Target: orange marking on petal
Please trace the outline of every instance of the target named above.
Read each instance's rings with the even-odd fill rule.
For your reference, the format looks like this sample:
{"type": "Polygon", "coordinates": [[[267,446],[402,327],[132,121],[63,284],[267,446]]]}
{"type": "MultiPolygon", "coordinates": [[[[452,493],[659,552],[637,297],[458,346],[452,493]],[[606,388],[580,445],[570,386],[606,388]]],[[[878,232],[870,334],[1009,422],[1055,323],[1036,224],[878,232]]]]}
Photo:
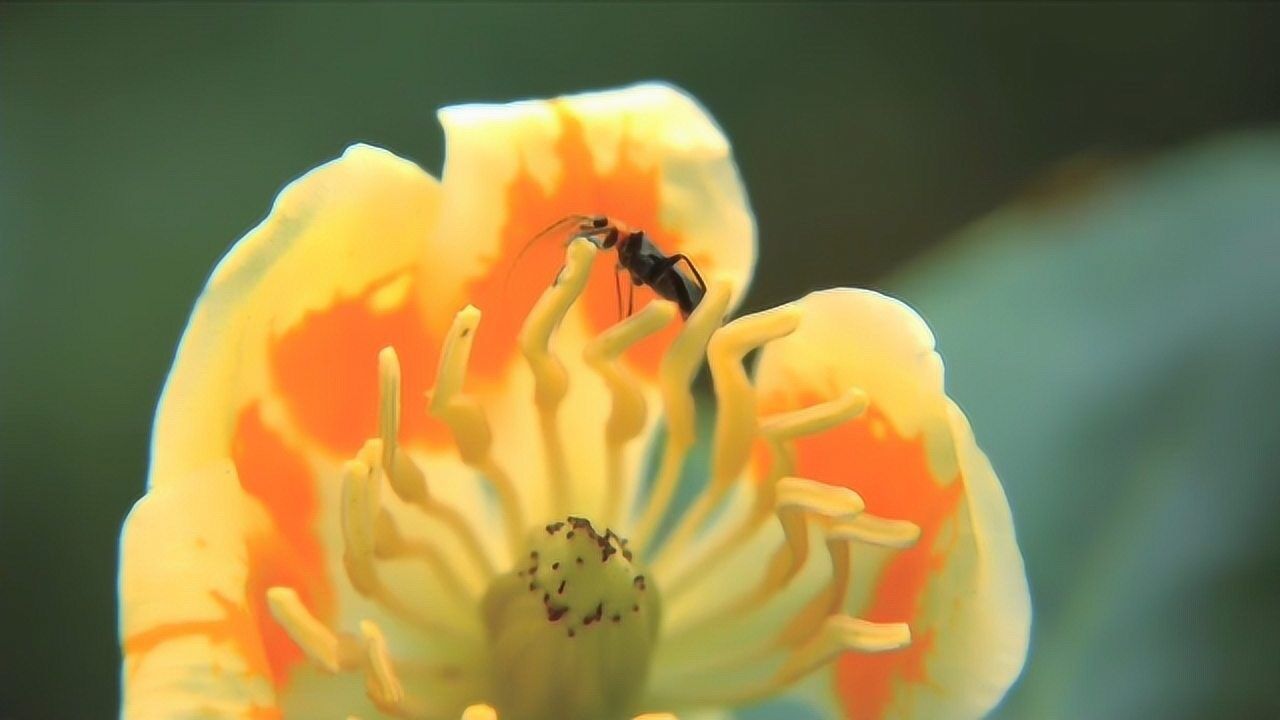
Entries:
{"type": "Polygon", "coordinates": [[[246,592],[250,612],[254,619],[256,635],[265,655],[272,679],[278,686],[287,681],[291,668],[304,660],[303,654],[270,614],[266,599],[266,589],[278,585],[293,587],[312,613],[322,619],[329,617],[333,609],[332,589],[327,575],[323,548],[314,530],[319,507],[314,475],[306,462],[263,422],[260,407],[255,403],[241,412],[233,441],[232,456],[242,488],[262,504],[274,524],[269,534],[249,538],[247,542],[249,569],[246,592]]]}
{"type": "Polygon", "coordinates": [[[212,598],[222,611],[224,616],[209,620],[190,621],[166,623],[135,633],[124,639],[122,646],[128,665],[127,673],[132,676],[150,652],[172,640],[194,636],[204,636],[214,645],[229,643],[244,660],[249,673],[266,677],[270,675],[270,669],[257,634],[257,626],[250,609],[211,591],[212,598]]]}
{"type": "Polygon", "coordinates": [[[245,720],[282,720],[283,716],[282,712],[278,707],[254,705],[250,706],[245,716],[245,720]]]}
{"type": "MultiPolygon", "coordinates": [[[[485,313],[485,326],[477,337],[472,359],[473,370],[482,377],[495,378],[502,374],[515,354],[517,333],[529,310],[544,290],[552,283],[564,260],[564,243],[575,234],[574,226],[555,236],[540,238],[515,262],[525,245],[552,222],[571,214],[604,215],[631,228],[644,230],[655,244],[667,254],[679,253],[686,242],[680,234],[660,223],[660,168],[642,165],[635,159],[632,142],[624,131],[614,167],[607,171],[598,170],[582,122],[564,104],[555,104],[562,131],[554,147],[560,166],[560,176],[554,187],[546,191],[524,164],[506,189],[505,208],[506,220],[500,232],[501,243],[494,256],[487,260],[488,272],[472,282],[467,297],[485,313]]],[[[598,332],[620,320],[613,256],[605,253],[595,267],[581,302],[590,328],[598,332]]],[[[637,369],[652,376],[678,328],[672,327],[634,346],[626,356],[637,369]]],[[[655,296],[646,286],[633,288],[636,311],[655,296]]],[[[624,311],[630,284],[629,275],[620,276],[624,311]]],[[[705,277],[708,273],[702,257],[694,257],[705,277]]]]}
{"type": "Polygon", "coordinates": [[[901,651],[879,654],[846,653],[838,662],[838,691],[850,720],[867,720],[886,716],[897,683],[928,683],[925,661],[934,644],[933,631],[915,626],[924,595],[931,578],[946,564],[947,551],[939,542],[942,527],[956,512],[964,490],[962,477],[940,480],[932,475],[922,437],[906,438],[898,434],[887,416],[873,405],[859,418],[825,432],[796,441],[798,475],[853,489],[865,499],[868,511],[879,516],[913,521],[922,528],[921,538],[914,547],[897,553],[889,562],[878,579],[869,607],[859,615],[875,622],[909,622],[915,634],[912,645],[901,651]]]}
{"type": "Polygon", "coordinates": [[[379,291],[405,278],[402,272],[377,280],[353,297],[336,299],[329,307],[308,314],[272,342],[270,361],[273,380],[297,425],[339,457],[351,456],[365,440],[375,434],[378,408],[378,352],[387,345],[395,348],[402,365],[402,399],[401,442],[407,445],[429,442],[447,444],[451,436],[426,416],[424,396],[433,382],[442,339],[430,333],[416,298],[421,296],[416,275],[399,306],[375,309],[373,298],[379,291]]]}

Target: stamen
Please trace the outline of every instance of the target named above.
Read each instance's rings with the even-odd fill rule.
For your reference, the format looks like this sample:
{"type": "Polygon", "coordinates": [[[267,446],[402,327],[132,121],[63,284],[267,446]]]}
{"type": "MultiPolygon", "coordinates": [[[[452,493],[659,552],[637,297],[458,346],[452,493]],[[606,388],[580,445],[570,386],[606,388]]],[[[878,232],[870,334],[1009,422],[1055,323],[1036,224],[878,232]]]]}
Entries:
{"type": "Polygon", "coordinates": [[[604,525],[616,526],[624,496],[627,492],[623,462],[623,451],[626,444],[643,430],[647,413],[644,397],[630,373],[620,366],[616,359],[630,347],[667,326],[676,317],[677,307],[669,302],[654,301],[648,304],[639,312],[606,330],[588,344],[584,350],[584,359],[604,380],[612,398],[611,411],[605,430],[606,454],[606,476],[604,525]]]}
{"type": "Polygon", "coordinates": [[[508,473],[496,461],[492,454],[492,431],[485,412],[478,401],[463,390],[471,350],[481,316],[480,310],[469,305],[456,314],[444,343],[434,387],[429,396],[428,411],[450,427],[463,462],[474,469],[491,484],[497,494],[503,515],[510,559],[514,559],[522,546],[526,523],[520,499],[508,473]]]}
{"type": "Polygon", "coordinates": [[[660,522],[666,515],[687,455],[696,438],[695,402],[689,388],[702,364],[707,346],[713,333],[722,325],[733,291],[733,285],[727,280],[720,278],[713,281],[702,301],[686,321],[684,327],[665,354],[659,369],[659,383],[664,406],[664,417],[666,424],[666,439],[661,463],[644,512],[632,537],[637,552],[643,551],[651,542],[660,522]]]}
{"type": "Polygon", "coordinates": [[[755,391],[741,362],[747,353],[769,342],[793,333],[799,323],[801,315],[797,307],[787,305],[740,318],[723,327],[714,334],[708,346],[707,355],[717,399],[717,412],[712,461],[711,482],[708,495],[717,500],[724,495],[747,463],[758,425],[755,409],[755,391]]]}
{"type": "Polygon", "coordinates": [[[498,715],[495,709],[489,705],[479,704],[471,705],[465,708],[461,716],[461,720],[498,720],[498,715]]]}
{"type": "Polygon", "coordinates": [[[379,353],[379,379],[380,393],[379,438],[366,442],[358,457],[372,468],[379,468],[387,477],[391,488],[400,499],[444,523],[460,540],[481,576],[475,580],[479,586],[494,573],[494,568],[466,518],[455,509],[438,502],[432,502],[428,490],[425,475],[408,454],[400,451],[398,441],[401,402],[400,398],[401,376],[400,365],[394,347],[385,347],[379,353]]]}
{"type": "Polygon", "coordinates": [[[879,653],[903,648],[911,643],[910,631],[906,623],[876,623],[844,615],[832,615],[822,623],[821,630],[800,647],[790,653],[775,671],[762,678],[750,672],[745,676],[738,675],[710,685],[701,683],[692,677],[684,687],[678,688],[665,699],[669,702],[689,702],[693,701],[737,704],[749,702],[773,695],[818,669],[829,664],[845,652],[879,653]]]}
{"type": "Polygon", "coordinates": [[[861,497],[852,490],[802,478],[783,478],[776,486],[777,507],[776,514],[784,533],[784,543],[777,551],[756,591],[745,596],[730,612],[736,615],[745,613],[762,605],[785,588],[804,566],[809,556],[809,523],[813,521],[829,527],[833,520],[851,519],[863,511],[865,505],[861,497]]]}
{"type": "Polygon", "coordinates": [[[358,655],[354,655],[349,644],[344,646],[340,638],[309,612],[293,588],[276,586],[267,590],[268,606],[274,619],[311,660],[331,674],[355,667],[358,663],[358,655]]]}
{"type": "Polygon", "coordinates": [[[381,711],[400,716],[405,696],[403,686],[394,670],[385,639],[379,627],[373,621],[365,620],[360,623],[360,632],[365,641],[366,657],[366,688],[370,698],[381,711]]]}
{"type": "Polygon", "coordinates": [[[760,419],[760,433],[771,440],[784,441],[825,431],[857,417],[863,413],[868,405],[868,397],[861,389],[853,388],[835,399],[789,412],[779,413],[760,419]]]}
{"type": "Polygon", "coordinates": [[[829,663],[845,652],[854,651],[865,653],[875,653],[904,648],[911,643],[910,627],[905,623],[876,623],[844,615],[835,615],[828,618],[817,636],[796,651],[778,673],[772,685],[763,689],[763,694],[769,694],[797,680],[818,668],[829,663]]]}
{"type": "MultiPolygon", "coordinates": [[[[344,547],[343,559],[348,578],[356,592],[378,602],[428,632],[456,638],[462,630],[458,626],[444,624],[408,604],[388,590],[381,581],[375,564],[377,537],[376,520],[380,507],[378,477],[361,459],[346,462],[343,471],[341,518],[344,547]]],[[[366,449],[376,448],[373,443],[368,443],[366,449]]]]}
{"type": "Polygon", "coordinates": [[[706,577],[707,565],[726,555],[753,536],[771,515],[774,502],[774,483],[794,469],[794,454],[789,442],[799,437],[823,431],[855,418],[865,410],[867,403],[866,394],[854,387],[836,399],[788,412],[775,414],[763,419],[760,424],[760,433],[766,440],[774,460],[768,475],[754,491],[755,495],[752,507],[734,529],[727,533],[712,547],[704,551],[693,562],[688,562],[671,583],[674,591],[669,595],[673,600],[694,585],[688,578],[706,577]]]}
{"type": "Polygon", "coordinates": [[[828,529],[837,521],[849,520],[861,513],[866,504],[853,490],[802,478],[784,478],[777,483],[775,514],[784,532],[784,541],[766,566],[766,572],[755,589],[744,594],[727,607],[713,607],[694,618],[685,619],[669,629],[669,634],[681,634],[688,628],[695,628],[713,622],[733,622],[762,606],[785,589],[807,562],[810,550],[809,524],[815,522],[828,529]]]}
{"type": "Polygon", "coordinates": [[[888,548],[903,549],[913,546],[920,537],[921,527],[909,521],[884,518],[865,513],[840,523],[834,528],[836,536],[869,544],[888,548]]]}
{"type": "Polygon", "coordinates": [[[828,537],[826,547],[831,567],[831,576],[825,587],[800,610],[778,636],[777,640],[768,650],[793,648],[819,631],[825,619],[840,612],[849,591],[849,580],[852,572],[850,542],[844,539],[828,537]]]}
{"type": "Polygon", "coordinates": [[[707,516],[723,499],[748,462],[750,449],[758,430],[755,391],[742,364],[743,357],[752,350],[770,341],[791,334],[799,324],[800,312],[796,307],[787,305],[740,318],[722,327],[713,334],[707,348],[707,356],[717,400],[716,424],[714,433],[710,481],[707,488],[685,515],[654,563],[654,570],[660,573],[669,568],[672,559],[687,554],[686,545],[700,529],[707,516]]]}
{"type": "Polygon", "coordinates": [[[387,475],[392,489],[401,499],[410,504],[426,506],[428,500],[425,474],[408,455],[399,451],[398,441],[401,407],[401,369],[395,350],[391,347],[384,347],[378,355],[379,367],[380,404],[379,411],[379,437],[382,445],[381,466],[387,475]]]}
{"type": "Polygon", "coordinates": [[[597,246],[586,238],[576,238],[568,247],[565,265],[555,283],[537,301],[527,317],[519,336],[519,344],[533,374],[535,382],[535,397],[543,440],[553,516],[572,511],[573,505],[572,488],[562,439],[557,423],[557,410],[567,391],[568,385],[567,373],[562,363],[550,350],[551,336],[585,288],[591,266],[597,252],[597,246]]]}
{"type": "Polygon", "coordinates": [[[379,512],[375,522],[375,556],[379,559],[417,558],[427,563],[438,576],[445,588],[458,597],[468,597],[463,582],[455,569],[445,561],[439,549],[429,542],[405,537],[393,516],[384,508],[379,512]]]}
{"type": "Polygon", "coordinates": [[[378,487],[368,465],[358,460],[347,461],[343,469],[341,522],[344,544],[344,565],[349,579],[356,591],[365,596],[374,596],[380,587],[374,562],[374,548],[375,544],[374,519],[378,505],[378,487]]]}

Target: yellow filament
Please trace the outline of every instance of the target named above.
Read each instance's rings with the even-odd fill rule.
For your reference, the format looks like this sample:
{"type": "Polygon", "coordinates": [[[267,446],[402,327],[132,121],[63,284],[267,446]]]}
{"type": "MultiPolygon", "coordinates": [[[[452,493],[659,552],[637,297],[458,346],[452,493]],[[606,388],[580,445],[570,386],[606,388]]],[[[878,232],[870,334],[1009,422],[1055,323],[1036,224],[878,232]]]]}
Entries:
{"type": "MultiPolygon", "coordinates": [[[[378,532],[376,528],[378,514],[381,509],[378,477],[367,464],[360,460],[351,460],[344,465],[342,487],[341,521],[344,546],[343,563],[353,588],[362,595],[378,602],[402,617],[426,630],[453,637],[462,634],[462,627],[443,624],[391,593],[381,582],[375,563],[378,532]]],[[[381,451],[377,440],[367,444],[361,455],[378,454],[364,451],[381,451]]],[[[431,509],[440,506],[430,504],[431,509]]]]}
{"type": "Polygon", "coordinates": [[[535,382],[535,399],[545,451],[546,467],[552,508],[549,516],[556,516],[572,511],[574,499],[571,493],[573,485],[569,476],[563,441],[558,425],[558,407],[567,392],[568,377],[562,362],[550,350],[551,337],[575,301],[584,290],[597,249],[595,244],[584,238],[577,238],[570,243],[566,256],[566,263],[555,283],[542,294],[527,317],[519,336],[520,348],[533,374],[535,382]]]}
{"type": "MultiPolygon", "coordinates": [[[[725,608],[711,608],[697,617],[681,622],[681,627],[697,627],[704,622],[725,622],[752,612],[783,591],[805,565],[810,554],[809,525],[814,520],[825,529],[831,528],[835,521],[851,519],[861,513],[866,504],[853,490],[802,478],[787,477],[776,483],[774,512],[783,531],[784,540],[766,566],[766,572],[755,589],[742,595],[725,608]]],[[[706,575],[704,563],[691,575],[696,578],[706,575]]],[[[732,546],[722,550],[725,556],[732,552],[732,546]]],[[[686,587],[695,583],[686,582],[679,585],[686,587]]],[[[679,628],[672,628],[672,632],[679,632],[679,628]]]]}
{"type": "Polygon", "coordinates": [[[744,355],[768,342],[789,335],[797,328],[801,316],[799,310],[792,306],[782,306],[735,320],[715,333],[708,346],[707,354],[717,399],[717,409],[709,495],[719,497],[725,493],[747,463],[750,447],[755,437],[758,425],[756,412],[755,391],[742,364],[744,355]]]}
{"type": "Polygon", "coordinates": [[[812,599],[798,612],[781,632],[772,647],[773,649],[794,647],[817,632],[826,618],[838,612],[842,607],[848,594],[851,571],[851,560],[850,543],[846,540],[828,537],[826,545],[831,564],[831,577],[821,592],[812,599]]]}
{"type": "Polygon", "coordinates": [[[367,442],[360,455],[365,461],[380,466],[397,496],[445,524],[460,540],[480,574],[485,578],[494,575],[493,566],[468,521],[456,509],[430,500],[424,474],[406,453],[398,451],[398,432],[400,421],[400,364],[393,348],[387,346],[379,354],[380,411],[379,418],[379,439],[367,442]]]}
{"type": "MultiPolygon", "coordinates": [[[[674,691],[667,702],[688,702],[692,700],[729,704],[745,703],[774,695],[814,671],[830,663],[845,652],[876,653],[900,649],[910,644],[910,632],[906,623],[876,623],[844,615],[831,615],[822,622],[819,630],[801,645],[790,652],[780,663],[776,660],[767,661],[767,665],[777,665],[775,669],[763,678],[759,678],[758,671],[744,678],[740,675],[720,682],[700,682],[693,676],[688,676],[689,682],[674,691]]],[[[724,667],[744,665],[739,660],[724,667]]]]}
{"type": "MultiPolygon", "coordinates": [[[[772,486],[778,479],[794,469],[794,454],[791,441],[805,435],[824,431],[855,418],[866,410],[867,400],[865,393],[857,389],[851,389],[842,395],[830,401],[766,417],[760,421],[759,432],[767,441],[773,460],[768,476],[760,483],[752,509],[746,514],[737,527],[721,538],[714,546],[702,552],[697,559],[687,564],[672,584],[677,590],[668,597],[676,597],[682,588],[687,588],[691,583],[679,581],[686,578],[705,576],[708,563],[727,555],[733,548],[748,540],[771,515],[772,486]]],[[[673,562],[673,558],[668,554],[660,562],[673,562]]],[[[658,569],[666,567],[659,563],[658,569]]]]}
{"type": "MultiPolygon", "coordinates": [[[[709,484],[680,522],[654,564],[656,570],[671,562],[671,558],[686,554],[686,545],[698,531],[709,514],[723,499],[748,462],[750,449],[758,430],[755,391],[741,362],[747,353],[768,342],[788,335],[797,328],[801,315],[797,308],[787,305],[740,318],[722,327],[713,334],[707,348],[707,356],[716,395],[717,407],[709,484]]],[[[750,514],[754,524],[760,523],[762,511],[767,518],[768,505],[762,510],[758,509],[750,514]]]]}
{"type": "Polygon", "coordinates": [[[632,346],[667,326],[676,316],[676,306],[669,302],[656,301],[648,304],[639,312],[603,332],[584,348],[584,361],[602,377],[611,396],[611,412],[605,427],[606,467],[605,509],[602,520],[606,527],[616,527],[624,496],[627,492],[623,461],[623,452],[626,444],[644,429],[647,412],[645,399],[633,377],[617,362],[617,358],[632,346]]]}
{"type": "Polygon", "coordinates": [[[418,539],[405,537],[391,514],[384,509],[378,514],[375,524],[375,556],[380,559],[415,559],[424,562],[439,579],[443,588],[456,600],[464,604],[473,602],[483,590],[483,583],[465,582],[457,569],[446,554],[442,553],[434,544],[418,539]]]}
{"type": "Polygon", "coordinates": [[[648,500],[647,506],[630,538],[637,553],[646,548],[666,513],[681,473],[686,455],[696,439],[695,403],[689,388],[703,361],[707,345],[713,333],[721,326],[734,290],[732,283],[723,277],[713,281],[702,301],[686,321],[684,327],[664,356],[659,369],[659,384],[663,401],[666,426],[666,441],[657,476],[648,500]]]}

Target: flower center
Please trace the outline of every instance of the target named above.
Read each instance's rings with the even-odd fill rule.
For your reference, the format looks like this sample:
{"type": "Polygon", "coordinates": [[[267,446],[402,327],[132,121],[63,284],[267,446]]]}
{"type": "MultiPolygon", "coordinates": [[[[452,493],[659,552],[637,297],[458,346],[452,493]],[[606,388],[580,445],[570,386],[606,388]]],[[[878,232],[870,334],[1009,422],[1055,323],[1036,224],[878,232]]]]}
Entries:
{"type": "Polygon", "coordinates": [[[775,694],[846,652],[887,652],[911,643],[905,622],[874,623],[846,614],[855,572],[872,572],[892,552],[913,545],[922,530],[910,521],[873,515],[856,492],[794,475],[794,439],[852,420],[870,400],[856,387],[822,403],[759,417],[753,385],[742,364],[747,353],[796,329],[799,311],[785,306],[725,322],[731,287],[717,278],[666,352],[658,381],[666,432],[652,485],[641,494],[629,469],[626,448],[645,430],[648,399],[617,359],[627,348],[675,319],[674,305],[652,303],[582,346],[582,362],[603,380],[610,399],[600,470],[573,463],[578,447],[565,436],[559,413],[573,377],[550,341],[583,289],[597,248],[586,239],[570,243],[564,270],[530,312],[518,339],[533,379],[533,425],[541,442],[544,484],[528,493],[493,450],[495,433],[482,402],[464,389],[468,360],[481,314],[474,306],[460,310],[448,332],[427,410],[450,427],[460,462],[489,487],[502,530],[488,532],[479,497],[448,499],[449,482],[428,482],[427,472],[400,443],[401,387],[399,361],[392,347],[379,353],[379,431],[343,467],[339,504],[344,571],[351,586],[379,616],[356,621],[357,633],[331,628],[310,613],[290,586],[271,587],[266,594],[273,616],[299,647],[325,672],[362,672],[368,697],[383,715],[408,719],[446,717],[458,709],[470,720],[612,720],[672,709],[740,705],[775,694]],[[691,384],[705,358],[717,402],[705,490],[673,517],[673,500],[697,433],[691,384]],[[757,478],[748,472],[752,450],[763,443],[773,461],[757,478]],[[589,513],[598,523],[574,515],[538,528],[527,518],[564,516],[566,512],[589,513]],[[658,530],[668,518],[675,521],[661,541],[658,530]],[[607,527],[622,527],[634,544],[622,539],[607,527]],[[653,577],[664,587],[661,608],[653,577]]]}
{"type": "Polygon", "coordinates": [[[659,626],[659,603],[656,589],[633,563],[626,541],[607,529],[602,535],[586,518],[570,517],[533,534],[528,551],[517,568],[494,579],[483,600],[483,611],[492,659],[493,702],[501,717],[516,720],[564,719],[601,720],[629,717],[647,678],[651,654],[659,626]]]}

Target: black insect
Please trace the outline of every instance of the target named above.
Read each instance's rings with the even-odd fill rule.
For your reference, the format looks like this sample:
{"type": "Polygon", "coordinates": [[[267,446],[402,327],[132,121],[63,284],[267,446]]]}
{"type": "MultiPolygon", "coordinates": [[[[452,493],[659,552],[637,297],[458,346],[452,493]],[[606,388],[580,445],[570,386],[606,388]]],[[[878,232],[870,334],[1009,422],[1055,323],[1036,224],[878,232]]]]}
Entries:
{"type": "Polygon", "coordinates": [[[707,287],[697,268],[687,256],[680,254],[667,255],[652,242],[643,230],[629,228],[623,223],[605,216],[571,215],[557,221],[537,235],[530,243],[551,232],[573,224],[577,225],[573,238],[587,238],[604,250],[615,249],[617,256],[616,288],[619,308],[623,307],[620,276],[624,270],[629,276],[626,310],[627,317],[633,312],[635,286],[648,286],[659,296],[676,304],[684,318],[688,317],[705,296],[707,287]],[[687,273],[679,267],[681,263],[688,269],[687,273]]]}

